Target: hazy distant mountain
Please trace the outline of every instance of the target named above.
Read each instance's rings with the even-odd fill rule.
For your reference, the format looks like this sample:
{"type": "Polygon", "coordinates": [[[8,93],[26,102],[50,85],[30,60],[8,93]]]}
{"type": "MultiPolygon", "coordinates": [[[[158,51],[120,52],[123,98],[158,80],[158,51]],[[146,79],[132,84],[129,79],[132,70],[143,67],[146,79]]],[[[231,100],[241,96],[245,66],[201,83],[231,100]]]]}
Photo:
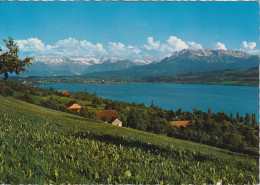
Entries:
{"type": "Polygon", "coordinates": [[[24,76],[64,76],[79,75],[94,72],[99,72],[115,70],[120,70],[130,68],[136,66],[145,65],[151,63],[154,59],[150,57],[143,57],[139,59],[131,60],[123,60],[115,58],[105,58],[107,57],[102,58],[86,57],[88,58],[80,57],[62,57],[64,58],[56,57],[34,57],[34,59],[32,62],[34,65],[28,68],[29,72],[21,75],[24,76]]]}
{"type": "Polygon", "coordinates": [[[207,50],[199,49],[183,49],[185,50],[175,52],[169,57],[164,58],[159,62],[141,66],[136,66],[131,68],[118,71],[112,71],[104,73],[96,73],[86,74],[86,76],[97,77],[131,77],[140,76],[163,75],[175,75],[190,72],[201,72],[215,70],[229,69],[242,68],[246,68],[258,66],[259,60],[258,56],[254,55],[250,55],[246,53],[240,51],[234,50],[219,50],[205,49],[207,50]]]}

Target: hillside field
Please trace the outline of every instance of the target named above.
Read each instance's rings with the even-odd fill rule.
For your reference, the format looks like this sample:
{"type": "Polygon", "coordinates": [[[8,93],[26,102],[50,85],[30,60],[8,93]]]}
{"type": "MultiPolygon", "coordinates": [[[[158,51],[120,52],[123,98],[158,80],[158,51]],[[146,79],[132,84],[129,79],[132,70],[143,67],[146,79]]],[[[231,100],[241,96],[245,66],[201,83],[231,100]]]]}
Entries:
{"type": "Polygon", "coordinates": [[[11,184],[24,183],[42,184],[53,183],[58,184],[63,183],[67,183],[130,184],[141,184],[145,183],[156,184],[204,184],[202,183],[212,184],[218,182],[233,184],[255,184],[259,183],[258,174],[260,173],[258,168],[259,164],[258,160],[244,154],[239,154],[213,147],[196,143],[144,132],[128,128],[123,128],[104,123],[91,120],[86,118],[71,114],[41,107],[7,97],[0,96],[0,183],[13,183],[11,184]]]}

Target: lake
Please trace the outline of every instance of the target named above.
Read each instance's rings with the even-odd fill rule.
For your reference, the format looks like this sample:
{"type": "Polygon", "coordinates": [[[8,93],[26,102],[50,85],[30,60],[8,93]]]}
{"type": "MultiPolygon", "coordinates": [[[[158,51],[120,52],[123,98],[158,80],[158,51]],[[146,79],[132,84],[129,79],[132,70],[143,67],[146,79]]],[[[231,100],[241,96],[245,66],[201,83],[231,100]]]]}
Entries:
{"type": "Polygon", "coordinates": [[[240,112],[240,116],[245,116],[247,112],[250,114],[255,113],[258,121],[259,117],[259,91],[258,87],[233,86],[211,85],[201,85],[179,84],[56,84],[52,85],[44,85],[39,87],[48,88],[52,87],[57,90],[66,90],[70,92],[85,91],[92,93],[96,92],[100,97],[118,101],[129,102],[143,103],[149,107],[153,99],[154,104],[168,110],[172,109],[175,111],[180,108],[184,111],[188,111],[192,112],[194,108],[207,112],[210,106],[212,112],[221,112],[223,111],[229,115],[231,111],[236,118],[236,112],[240,112]]]}

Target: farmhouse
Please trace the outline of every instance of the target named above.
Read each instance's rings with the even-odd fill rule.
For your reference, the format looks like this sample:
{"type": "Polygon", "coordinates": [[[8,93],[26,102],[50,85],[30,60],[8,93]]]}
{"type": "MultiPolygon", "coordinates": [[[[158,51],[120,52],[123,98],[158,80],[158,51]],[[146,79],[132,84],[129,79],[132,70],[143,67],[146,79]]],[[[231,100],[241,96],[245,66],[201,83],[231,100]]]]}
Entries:
{"type": "Polygon", "coordinates": [[[171,124],[169,125],[175,126],[179,128],[182,126],[183,127],[185,127],[191,123],[194,123],[194,121],[190,120],[188,121],[172,121],[168,122],[171,124]]]}
{"type": "Polygon", "coordinates": [[[119,113],[118,115],[117,111],[113,110],[104,110],[100,111],[97,111],[98,115],[96,118],[97,120],[102,121],[113,124],[113,125],[122,126],[122,122],[118,119],[120,119],[119,113]]]}
{"type": "Polygon", "coordinates": [[[76,110],[77,112],[81,112],[80,111],[82,108],[81,104],[80,106],[76,101],[72,101],[70,102],[66,105],[68,108],[68,110],[76,110]]]}

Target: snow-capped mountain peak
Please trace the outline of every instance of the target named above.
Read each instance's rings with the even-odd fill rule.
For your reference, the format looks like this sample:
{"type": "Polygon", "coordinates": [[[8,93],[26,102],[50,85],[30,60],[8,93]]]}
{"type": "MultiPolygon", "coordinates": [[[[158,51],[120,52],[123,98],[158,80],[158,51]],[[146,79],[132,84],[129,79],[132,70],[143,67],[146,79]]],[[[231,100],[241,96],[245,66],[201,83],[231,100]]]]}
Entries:
{"type": "Polygon", "coordinates": [[[105,57],[101,58],[91,57],[83,57],[79,56],[71,57],[65,57],[43,56],[36,56],[32,62],[33,62],[34,66],[30,67],[29,71],[47,71],[51,69],[56,70],[64,71],[68,71],[76,75],[84,74],[86,73],[98,71],[119,70],[128,68],[136,66],[145,65],[149,64],[153,62],[154,58],[145,56],[139,59],[132,60],[126,59],[124,60],[112,57],[105,57]]]}

